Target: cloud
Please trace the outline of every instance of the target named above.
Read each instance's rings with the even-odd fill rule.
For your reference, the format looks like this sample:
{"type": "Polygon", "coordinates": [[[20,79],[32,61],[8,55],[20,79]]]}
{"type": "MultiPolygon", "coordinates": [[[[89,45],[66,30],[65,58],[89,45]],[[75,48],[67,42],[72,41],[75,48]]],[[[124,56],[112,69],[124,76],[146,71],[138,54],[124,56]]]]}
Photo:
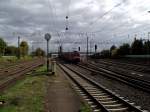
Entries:
{"type": "Polygon", "coordinates": [[[139,38],[148,38],[143,35],[149,32],[150,24],[150,13],[146,13],[149,9],[149,4],[150,0],[144,0],[146,1],[140,0],[106,0],[24,0],[26,1],[20,0],[0,0],[0,36],[4,38],[9,44],[17,45],[17,36],[20,35],[23,40],[34,41],[34,48],[39,47],[45,48],[44,34],[48,32],[52,33],[51,47],[51,51],[56,51],[58,46],[57,45],[59,40],[61,40],[63,46],[66,51],[76,48],[81,45],[81,50],[86,51],[86,35],[88,35],[93,44],[99,44],[99,50],[104,49],[102,48],[107,48],[113,44],[117,44],[121,42],[131,42],[133,39],[135,34],[137,34],[139,38]],[[65,34],[66,23],[69,29],[65,34]],[[68,23],[65,18],[68,14],[68,23]],[[103,43],[109,43],[106,45],[100,45],[103,43]],[[127,36],[130,35],[130,38],[127,36]],[[16,32],[14,36],[14,32],[16,32]],[[60,36],[59,38],[58,33],[60,36]]]}

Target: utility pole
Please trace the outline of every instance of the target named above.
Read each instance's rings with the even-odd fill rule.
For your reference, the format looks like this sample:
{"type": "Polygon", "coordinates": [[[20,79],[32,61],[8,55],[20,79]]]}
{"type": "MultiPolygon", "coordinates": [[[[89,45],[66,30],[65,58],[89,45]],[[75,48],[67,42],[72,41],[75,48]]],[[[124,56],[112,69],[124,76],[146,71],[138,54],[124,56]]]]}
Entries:
{"type": "Polygon", "coordinates": [[[89,52],[88,51],[88,46],[89,48],[88,44],[89,38],[87,35],[87,62],[88,60],[88,54],[89,52]]]}
{"type": "Polygon", "coordinates": [[[90,39],[90,55],[92,52],[92,41],[90,39]]]}
{"type": "Polygon", "coordinates": [[[18,53],[17,56],[19,60],[20,58],[20,36],[18,36],[18,53]]]}
{"type": "Polygon", "coordinates": [[[61,44],[58,49],[59,50],[59,54],[61,54],[62,49],[61,44]]]}
{"type": "Polygon", "coordinates": [[[31,41],[31,47],[32,59],[34,56],[34,50],[33,45],[33,41],[31,41]]]}
{"type": "Polygon", "coordinates": [[[149,42],[149,36],[150,32],[148,32],[148,36],[147,47],[147,53],[148,57],[147,55],[148,59],[148,66],[149,64],[149,60],[150,56],[149,58],[150,53],[149,42]]]}
{"type": "Polygon", "coordinates": [[[149,40],[150,32],[148,32],[148,42],[149,40]]]}
{"type": "MultiPolygon", "coordinates": [[[[149,36],[150,32],[148,32],[148,39],[147,43],[148,49],[148,53],[150,56],[150,52],[149,41],[149,36]]],[[[150,57],[148,57],[148,66],[149,64],[149,59],[150,57]]],[[[150,13],[150,11],[147,12],[150,13]]]]}

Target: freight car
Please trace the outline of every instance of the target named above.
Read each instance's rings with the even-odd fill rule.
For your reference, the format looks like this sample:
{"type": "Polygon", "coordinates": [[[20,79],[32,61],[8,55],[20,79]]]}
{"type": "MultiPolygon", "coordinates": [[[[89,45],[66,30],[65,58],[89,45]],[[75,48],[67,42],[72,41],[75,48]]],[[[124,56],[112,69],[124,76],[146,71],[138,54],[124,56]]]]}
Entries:
{"type": "Polygon", "coordinates": [[[81,62],[80,61],[80,56],[79,52],[75,51],[73,52],[69,52],[61,53],[61,58],[68,62],[75,63],[81,62]]]}

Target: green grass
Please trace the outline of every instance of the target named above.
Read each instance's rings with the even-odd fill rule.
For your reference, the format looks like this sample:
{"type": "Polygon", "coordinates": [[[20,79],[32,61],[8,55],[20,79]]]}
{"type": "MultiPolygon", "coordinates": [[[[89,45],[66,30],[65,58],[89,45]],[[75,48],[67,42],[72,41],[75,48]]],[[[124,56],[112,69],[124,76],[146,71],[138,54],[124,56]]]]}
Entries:
{"type": "Polygon", "coordinates": [[[19,59],[15,56],[2,56],[4,57],[0,57],[0,68],[3,68],[15,65],[21,62],[26,61],[31,61],[33,58],[31,56],[27,56],[23,58],[22,56],[21,59],[19,59]]]}
{"type": "Polygon", "coordinates": [[[17,57],[15,56],[2,56],[4,57],[0,57],[0,62],[4,62],[9,61],[13,62],[17,61],[17,57]]]}
{"type": "Polygon", "coordinates": [[[32,75],[27,75],[26,78],[20,81],[19,81],[12,87],[7,90],[0,96],[0,100],[4,100],[6,103],[2,106],[0,106],[0,112],[43,112],[44,106],[44,99],[46,92],[46,90],[47,76],[42,73],[44,73],[46,69],[45,68],[47,67],[42,67],[36,71],[35,72],[39,74],[35,75],[33,72],[32,75]]]}
{"type": "Polygon", "coordinates": [[[32,60],[32,56],[24,56],[26,57],[21,57],[20,60],[32,60]]]}
{"type": "Polygon", "coordinates": [[[15,62],[23,60],[31,60],[34,59],[30,56],[21,57],[18,61],[18,58],[15,56],[4,56],[0,57],[0,62],[15,62]]]}
{"type": "Polygon", "coordinates": [[[80,111],[81,112],[92,112],[92,111],[89,105],[85,103],[82,103],[82,105],[80,111]]]}

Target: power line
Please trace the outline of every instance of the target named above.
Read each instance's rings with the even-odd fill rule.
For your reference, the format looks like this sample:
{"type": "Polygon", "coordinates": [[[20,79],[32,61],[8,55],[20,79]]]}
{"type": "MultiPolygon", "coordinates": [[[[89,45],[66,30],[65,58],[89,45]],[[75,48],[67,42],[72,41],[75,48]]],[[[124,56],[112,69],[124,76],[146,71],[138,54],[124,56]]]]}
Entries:
{"type": "Polygon", "coordinates": [[[67,12],[67,15],[70,16],[70,8],[71,0],[69,0],[67,12]]]}
{"type": "MultiPolygon", "coordinates": [[[[55,26],[55,24],[54,13],[52,5],[51,0],[47,0],[48,2],[49,8],[51,12],[51,16],[49,16],[51,20],[52,17],[52,23],[54,30],[55,31],[56,31],[55,26]]],[[[56,14],[55,13],[55,15],[56,15],[56,14]]],[[[49,28],[50,28],[50,27],[49,26],[49,28]]],[[[50,29],[49,30],[50,32],[50,29]]]]}
{"type": "MultiPolygon", "coordinates": [[[[107,29],[112,31],[113,29],[113,31],[116,30],[122,26],[123,26],[129,22],[124,22],[126,23],[119,24],[119,25],[114,27],[110,29],[107,29]]],[[[91,32],[92,33],[102,33],[100,32],[104,31],[103,28],[100,30],[99,30],[91,32]]],[[[134,21],[130,18],[127,18],[131,21],[134,21]]],[[[143,16],[147,13],[145,13],[140,16],[143,16]]],[[[126,13],[130,12],[129,11],[129,10],[125,12],[126,13]]]]}
{"type": "Polygon", "coordinates": [[[122,4],[120,3],[119,3],[112,8],[106,12],[101,16],[99,17],[94,21],[89,24],[90,25],[91,25],[95,24],[98,20],[102,19],[105,15],[109,14],[111,11],[117,7],[118,7],[122,4]]]}
{"type": "Polygon", "coordinates": [[[117,4],[107,11],[102,15],[97,18],[93,21],[88,24],[90,27],[89,27],[89,29],[93,27],[91,27],[92,26],[95,24],[106,15],[108,14],[114,9],[120,6],[121,4],[122,6],[122,2],[124,1],[121,2],[117,4]]]}

